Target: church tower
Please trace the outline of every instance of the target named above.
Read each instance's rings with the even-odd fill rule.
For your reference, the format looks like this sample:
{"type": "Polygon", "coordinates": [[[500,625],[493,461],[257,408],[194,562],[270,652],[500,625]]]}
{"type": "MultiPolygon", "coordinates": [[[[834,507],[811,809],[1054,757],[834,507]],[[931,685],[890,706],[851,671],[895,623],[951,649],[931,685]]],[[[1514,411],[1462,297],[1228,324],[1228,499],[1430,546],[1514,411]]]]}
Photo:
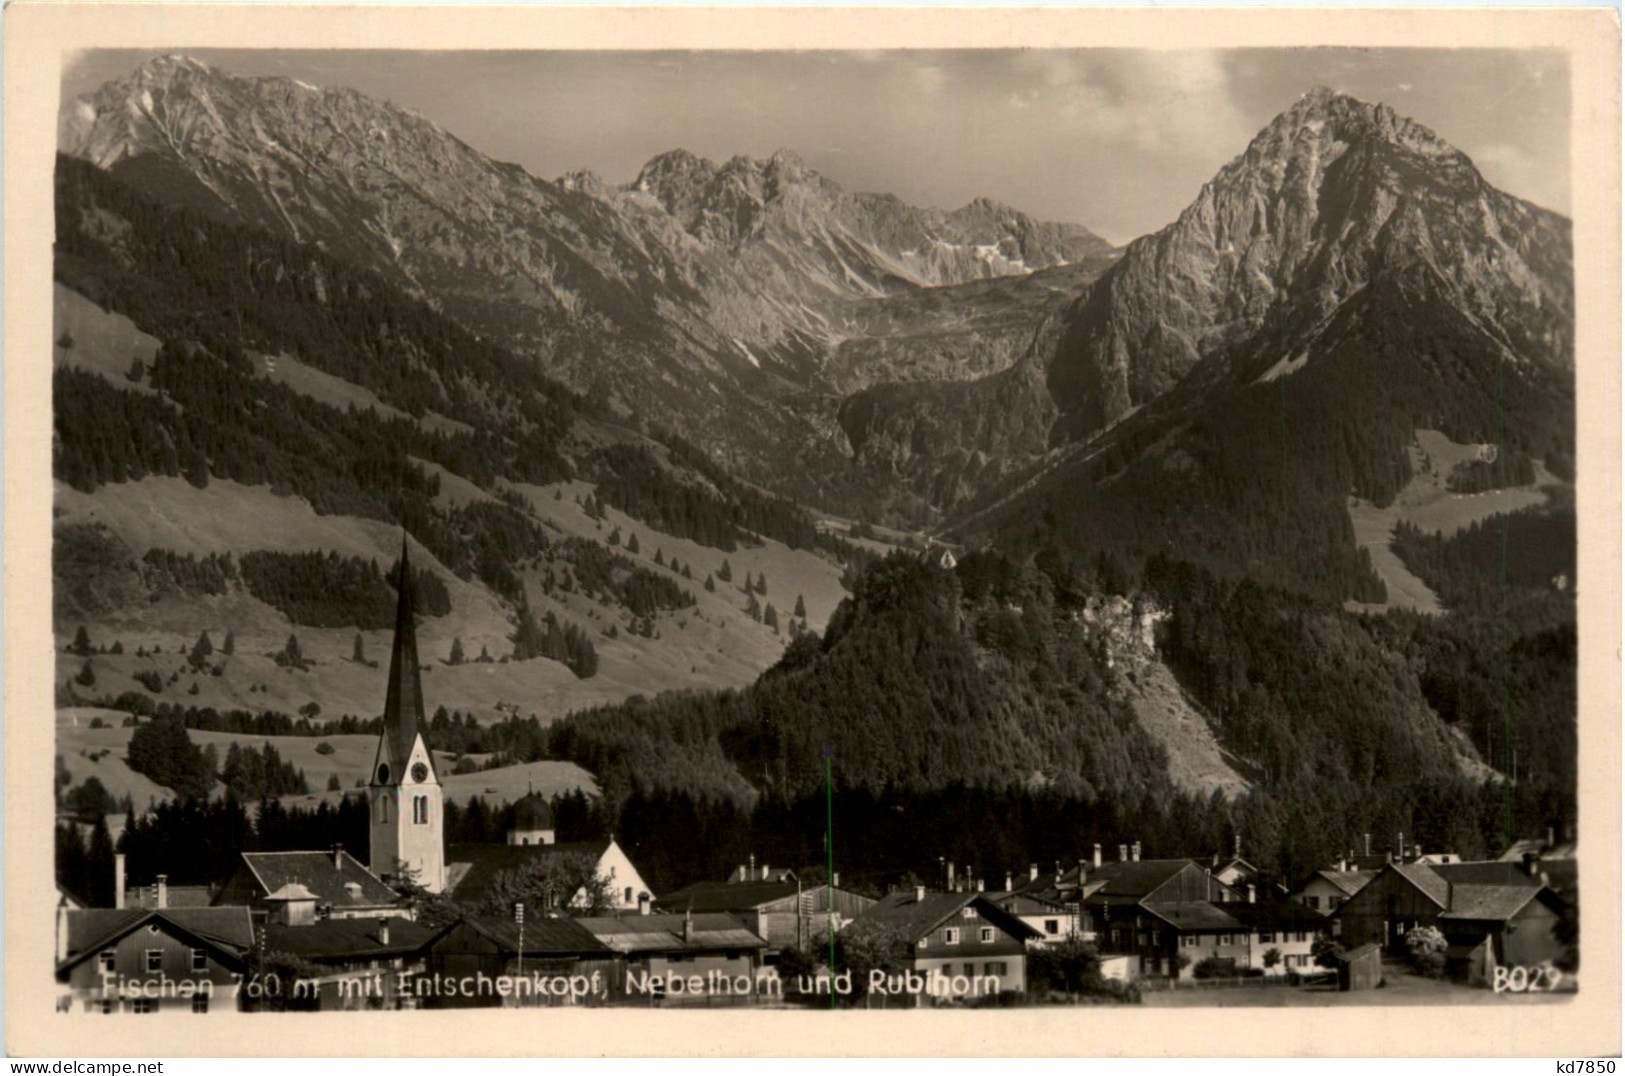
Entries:
{"type": "Polygon", "coordinates": [[[368,790],[370,810],[370,869],[386,880],[412,880],[430,892],[440,893],[445,887],[443,790],[422,732],[426,725],[415,634],[413,579],[403,535],[396,621],[382,730],[368,790]]]}

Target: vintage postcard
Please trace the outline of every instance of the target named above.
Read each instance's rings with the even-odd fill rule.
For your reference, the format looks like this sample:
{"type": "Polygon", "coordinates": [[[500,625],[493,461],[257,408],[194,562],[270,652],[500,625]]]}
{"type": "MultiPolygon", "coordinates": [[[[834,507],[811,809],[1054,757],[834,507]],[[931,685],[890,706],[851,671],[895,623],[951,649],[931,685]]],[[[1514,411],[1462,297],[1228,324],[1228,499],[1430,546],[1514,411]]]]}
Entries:
{"type": "Polygon", "coordinates": [[[1619,1047],[1619,31],[1610,11],[725,11],[18,5],[6,10],[5,759],[7,1050],[13,1054],[1617,1054],[1619,1047]]]}

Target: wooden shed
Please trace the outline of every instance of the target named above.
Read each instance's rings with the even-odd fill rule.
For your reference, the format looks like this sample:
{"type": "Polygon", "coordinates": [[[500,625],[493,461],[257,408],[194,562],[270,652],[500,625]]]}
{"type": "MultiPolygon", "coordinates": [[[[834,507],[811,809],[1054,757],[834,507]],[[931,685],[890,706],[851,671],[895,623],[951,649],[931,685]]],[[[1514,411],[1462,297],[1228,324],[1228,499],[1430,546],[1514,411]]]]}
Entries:
{"type": "Polygon", "coordinates": [[[1383,978],[1381,946],[1372,941],[1336,955],[1338,988],[1342,991],[1373,989],[1379,985],[1383,978]]]}

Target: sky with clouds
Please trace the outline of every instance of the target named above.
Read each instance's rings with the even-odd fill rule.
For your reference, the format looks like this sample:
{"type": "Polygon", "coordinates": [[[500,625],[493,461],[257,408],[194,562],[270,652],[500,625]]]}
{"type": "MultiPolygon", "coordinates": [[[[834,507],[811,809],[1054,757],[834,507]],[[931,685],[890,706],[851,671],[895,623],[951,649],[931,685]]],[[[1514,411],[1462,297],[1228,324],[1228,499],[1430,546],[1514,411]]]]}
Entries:
{"type": "MultiPolygon", "coordinates": [[[[1562,53],[1534,50],[1287,49],[1165,52],[1102,49],[844,52],[555,52],[467,53],[199,50],[191,54],[234,74],[293,76],[318,85],[350,87],[420,112],[476,148],[547,178],[585,168],[615,182],[630,181],[646,159],[677,146],[719,160],[788,148],[848,189],[889,191],[912,203],[953,208],[979,196],[992,197],[1042,218],[1082,223],[1119,242],[1156,229],[1173,219],[1220,166],[1239,153],[1258,130],[1316,84],[1389,105],[1433,129],[1471,157],[1494,185],[1563,213],[1570,207],[1568,68],[1562,53]]],[[[154,53],[119,50],[77,55],[64,68],[65,99],[122,76],[154,53]]]]}

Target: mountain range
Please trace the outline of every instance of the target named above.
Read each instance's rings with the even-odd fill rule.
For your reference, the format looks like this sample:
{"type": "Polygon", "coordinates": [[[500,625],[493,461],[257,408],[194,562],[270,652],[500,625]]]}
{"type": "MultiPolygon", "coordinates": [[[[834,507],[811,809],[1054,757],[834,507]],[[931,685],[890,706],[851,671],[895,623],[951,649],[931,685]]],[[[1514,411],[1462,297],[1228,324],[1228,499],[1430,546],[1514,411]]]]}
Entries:
{"type": "MultiPolygon", "coordinates": [[[[608,707],[571,720],[556,749],[596,770],[666,769],[664,782],[719,795],[808,791],[799,749],[839,739],[872,784],[943,786],[957,767],[1038,787],[1145,793],[1148,766],[1195,790],[1297,781],[1492,773],[1510,750],[1562,755],[1561,689],[1510,745],[1467,686],[1479,661],[1561,678],[1572,595],[1543,578],[1518,581],[1529,620],[1488,643],[1456,579],[1483,549],[1457,532],[1501,510],[1573,514],[1575,314],[1569,221],[1489,185],[1467,157],[1392,108],[1315,88],[1278,115],[1164,229],[1116,249],[1082,225],[1044,222],[985,198],[950,212],[846,190],[787,151],[717,163],[678,149],[653,158],[624,186],[581,171],[548,181],[486,156],[419,115],[352,91],[228,73],[172,55],[64,107],[58,166],[58,627],[173,636],[240,618],[268,642],[293,628],[347,654],[351,629],[311,593],[364,577],[402,524],[448,588],[442,644],[515,654],[499,677],[458,667],[436,675],[470,709],[545,695],[554,711],[608,707]],[[937,539],[973,553],[952,584],[878,558],[937,539]],[[951,726],[952,744],[926,759],[875,757],[869,711],[891,711],[888,744],[951,726]],[[1387,559],[1399,525],[1444,518],[1425,568],[1411,541],[1413,580],[1387,559]],[[1390,612],[1413,582],[1451,608],[1450,630],[1390,612]],[[286,547],[340,550],[356,564],[254,560],[265,527],[286,547]],[[1305,658],[1301,670],[1221,641],[1249,626],[1305,658]],[[878,696],[852,686],[879,663],[901,679],[878,696]],[[651,704],[637,697],[670,687],[722,692],[651,704]],[[1336,715],[1301,716],[1316,692],[1337,700],[1336,715]],[[912,660],[939,670],[941,685],[911,683],[912,660]],[[1375,550],[1359,529],[1382,512],[1385,529],[1375,550]]],[[[228,674],[193,691],[219,705],[298,702],[280,672],[268,690],[228,674]]],[[[332,664],[327,688],[344,699],[368,697],[366,663],[332,664]]]]}

